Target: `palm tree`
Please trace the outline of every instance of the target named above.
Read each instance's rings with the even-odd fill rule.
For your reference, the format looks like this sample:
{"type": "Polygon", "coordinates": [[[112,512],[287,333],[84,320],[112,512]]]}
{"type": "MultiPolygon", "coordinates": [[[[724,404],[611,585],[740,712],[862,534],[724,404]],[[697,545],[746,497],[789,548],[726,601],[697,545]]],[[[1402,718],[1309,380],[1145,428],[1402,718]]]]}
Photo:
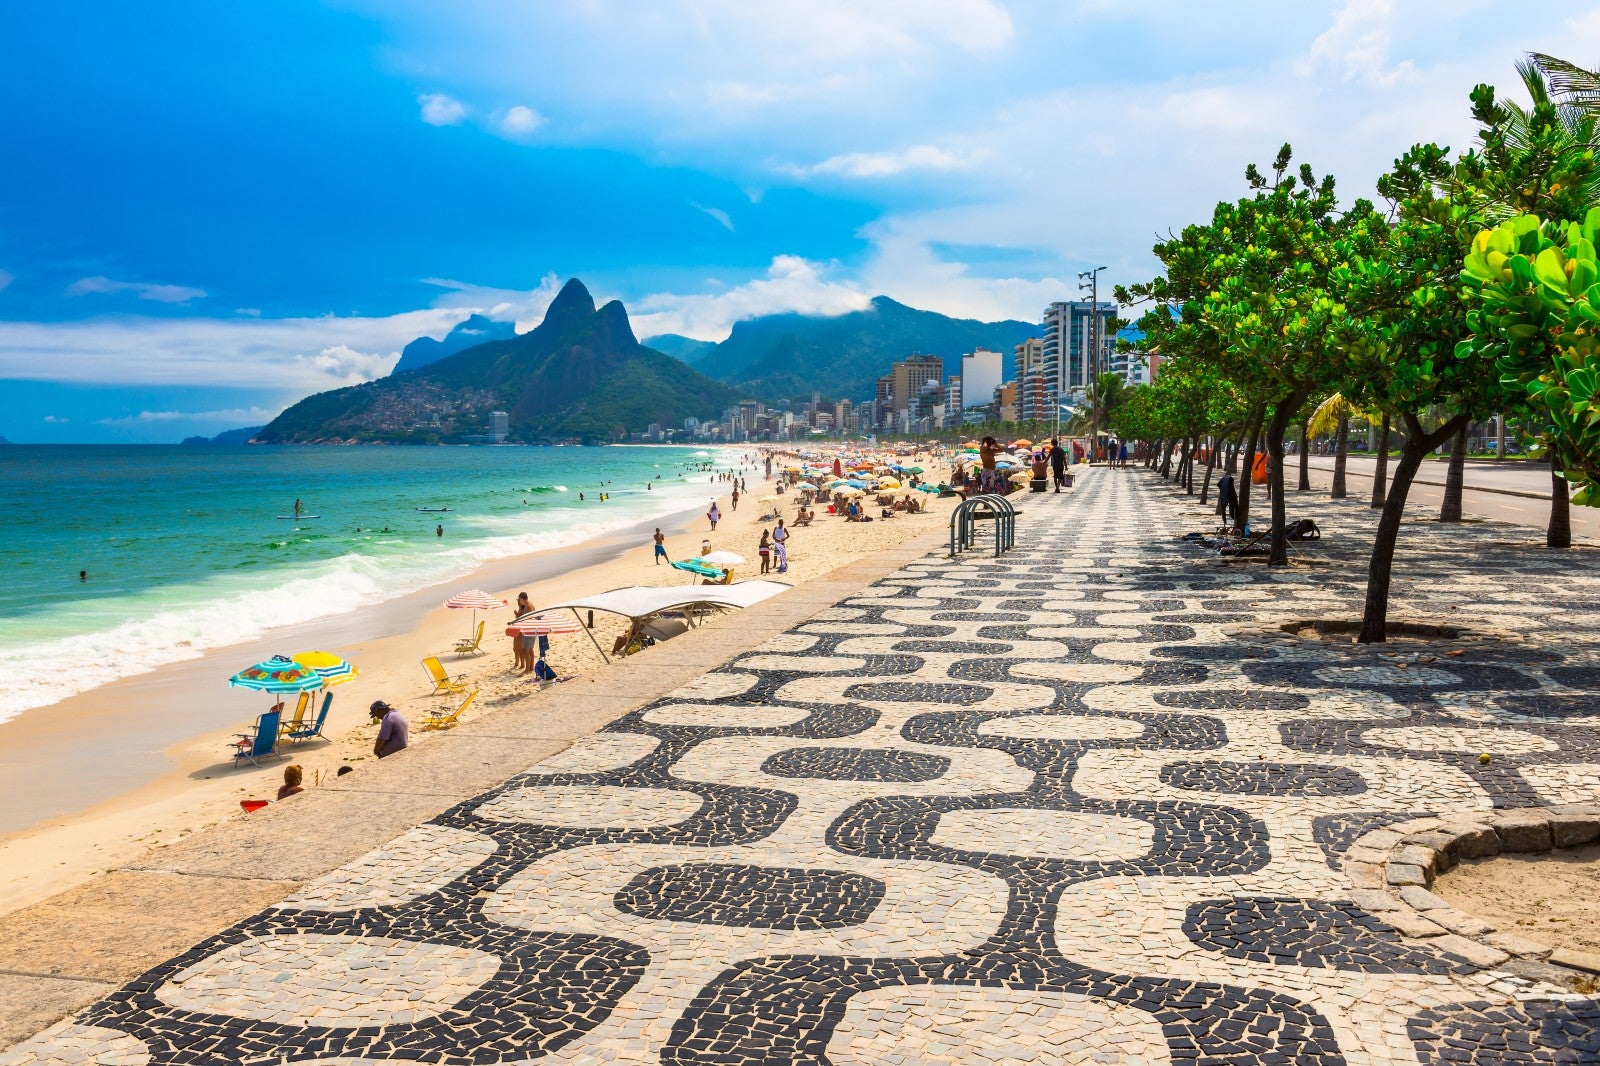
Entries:
{"type": "Polygon", "coordinates": [[[1092,438],[1091,459],[1101,431],[1109,427],[1115,411],[1126,401],[1129,387],[1122,375],[1112,372],[1107,372],[1100,375],[1091,385],[1084,400],[1067,424],[1067,431],[1075,435],[1086,434],[1092,438]]]}
{"type": "Polygon", "coordinates": [[[1334,393],[1325,400],[1312,412],[1306,427],[1308,436],[1322,436],[1331,432],[1336,434],[1336,451],[1331,493],[1331,498],[1340,499],[1347,497],[1346,478],[1349,422],[1352,416],[1360,417],[1370,422],[1370,417],[1363,411],[1351,403],[1340,393],[1334,393]]]}

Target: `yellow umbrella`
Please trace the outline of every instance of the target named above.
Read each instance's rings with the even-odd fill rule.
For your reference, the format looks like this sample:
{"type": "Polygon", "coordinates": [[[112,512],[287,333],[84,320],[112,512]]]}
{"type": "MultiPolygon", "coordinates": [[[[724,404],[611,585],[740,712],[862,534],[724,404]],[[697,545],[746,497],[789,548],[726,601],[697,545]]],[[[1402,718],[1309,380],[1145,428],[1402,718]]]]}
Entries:
{"type": "Polygon", "coordinates": [[[338,655],[321,651],[310,651],[294,654],[291,660],[321,676],[326,687],[331,688],[355,680],[359,674],[359,670],[351,663],[338,655]]]}
{"type": "Polygon", "coordinates": [[[879,488],[900,488],[900,483],[897,479],[891,478],[884,478],[879,483],[879,488]]]}

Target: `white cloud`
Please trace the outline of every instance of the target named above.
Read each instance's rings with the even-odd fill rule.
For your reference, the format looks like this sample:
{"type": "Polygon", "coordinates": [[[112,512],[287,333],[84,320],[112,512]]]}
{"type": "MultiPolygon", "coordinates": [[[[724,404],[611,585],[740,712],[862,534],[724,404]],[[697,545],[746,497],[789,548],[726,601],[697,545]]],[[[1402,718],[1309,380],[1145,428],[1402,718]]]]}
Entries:
{"type": "Polygon", "coordinates": [[[179,305],[186,304],[195,299],[205,298],[206,290],[180,285],[116,281],[103,276],[83,277],[67,287],[67,295],[78,296],[92,294],[111,294],[132,293],[142,300],[179,305]]]}
{"type": "Polygon", "coordinates": [[[240,315],[248,317],[257,318],[261,317],[262,312],[259,308],[247,307],[236,308],[234,313],[240,315]]]}
{"type": "Polygon", "coordinates": [[[715,207],[708,207],[695,202],[692,206],[701,211],[716,221],[730,232],[735,232],[735,228],[730,216],[726,211],[715,207]]]}
{"type": "Polygon", "coordinates": [[[397,361],[398,353],[363,352],[344,344],[328,346],[314,355],[296,355],[296,361],[316,374],[318,378],[333,383],[324,387],[335,387],[359,384],[386,375],[397,361]]]}
{"type": "Polygon", "coordinates": [[[41,421],[45,424],[69,424],[71,420],[69,418],[53,415],[45,415],[41,421]]]}
{"type": "Polygon", "coordinates": [[[515,105],[508,109],[500,119],[498,124],[500,132],[507,137],[518,139],[528,136],[544,124],[545,119],[538,111],[523,105],[515,105]]]}
{"type": "Polygon", "coordinates": [[[562,279],[554,273],[546,273],[533,290],[513,290],[442,278],[424,278],[422,282],[447,290],[432,302],[435,308],[449,308],[481,312],[493,320],[513,322],[518,332],[524,332],[538,324],[563,284],[562,279]]]}
{"type": "Polygon", "coordinates": [[[11,284],[14,280],[14,275],[5,270],[0,269],[0,290],[3,290],[11,284]]]}
{"type": "Polygon", "coordinates": [[[419,95],[418,100],[422,120],[429,125],[438,126],[448,126],[460,124],[467,117],[468,109],[463,103],[445,94],[434,93],[419,95]]]}
{"type": "MultiPolygon", "coordinates": [[[[251,407],[192,412],[168,410],[143,411],[131,416],[97,419],[99,425],[124,427],[169,422],[211,423],[241,428],[245,426],[262,425],[274,419],[280,411],[271,408],[251,407]]],[[[48,416],[45,421],[52,421],[48,416]]]]}
{"type": "Polygon", "coordinates": [[[1330,27],[1315,40],[1300,68],[1303,74],[1325,64],[1341,70],[1344,83],[1358,78],[1374,80],[1378,85],[1389,86],[1402,81],[1414,81],[1418,76],[1417,68],[1408,60],[1390,66],[1391,38],[1390,24],[1394,14],[1393,0],[1344,0],[1330,27]]]}
{"type": "Polygon", "coordinates": [[[797,177],[836,176],[851,178],[878,178],[895,176],[911,171],[933,171],[937,172],[969,170],[979,165],[982,160],[982,152],[953,150],[936,145],[922,144],[895,151],[879,152],[855,152],[836,155],[810,166],[789,166],[780,169],[797,177]]]}
{"type": "Polygon", "coordinates": [[[735,322],[762,315],[789,311],[815,315],[838,315],[868,307],[871,296],[853,283],[828,279],[833,267],[791,255],[779,255],[773,259],[765,276],[721,292],[689,294],[656,293],[634,302],[631,317],[635,333],[641,337],[670,333],[708,340],[725,339],[735,322]]]}

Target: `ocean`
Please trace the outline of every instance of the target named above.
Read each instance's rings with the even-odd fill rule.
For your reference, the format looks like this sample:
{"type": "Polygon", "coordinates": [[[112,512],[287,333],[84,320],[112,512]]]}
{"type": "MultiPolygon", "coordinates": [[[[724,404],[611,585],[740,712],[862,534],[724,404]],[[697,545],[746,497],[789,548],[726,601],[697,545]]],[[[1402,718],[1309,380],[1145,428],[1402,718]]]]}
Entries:
{"type": "Polygon", "coordinates": [[[729,465],[731,453],[672,447],[318,447],[40,446],[0,446],[0,484],[6,487],[7,516],[0,548],[0,722],[113,680],[261,635],[271,629],[349,612],[470,573],[490,561],[573,544],[707,503],[716,490],[702,464],[729,465]],[[296,499],[311,518],[291,519],[296,499]]]}

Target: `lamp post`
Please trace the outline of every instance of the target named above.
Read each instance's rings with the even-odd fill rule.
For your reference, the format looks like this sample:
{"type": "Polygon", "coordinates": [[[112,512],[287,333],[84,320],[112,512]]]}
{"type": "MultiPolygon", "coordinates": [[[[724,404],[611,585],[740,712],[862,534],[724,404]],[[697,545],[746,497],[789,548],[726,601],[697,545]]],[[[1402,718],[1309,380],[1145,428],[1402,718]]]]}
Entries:
{"type": "MultiPolygon", "coordinates": [[[[1086,373],[1086,394],[1093,390],[1098,401],[1097,393],[1102,341],[1099,335],[1101,323],[1098,305],[1098,274],[1108,268],[1102,266],[1078,274],[1080,292],[1088,291],[1091,299],[1089,341],[1090,350],[1083,360],[1086,373]]],[[[1093,463],[1098,446],[1099,422],[1098,403],[1091,418],[1091,439],[1089,462],[1093,463]]]]}

